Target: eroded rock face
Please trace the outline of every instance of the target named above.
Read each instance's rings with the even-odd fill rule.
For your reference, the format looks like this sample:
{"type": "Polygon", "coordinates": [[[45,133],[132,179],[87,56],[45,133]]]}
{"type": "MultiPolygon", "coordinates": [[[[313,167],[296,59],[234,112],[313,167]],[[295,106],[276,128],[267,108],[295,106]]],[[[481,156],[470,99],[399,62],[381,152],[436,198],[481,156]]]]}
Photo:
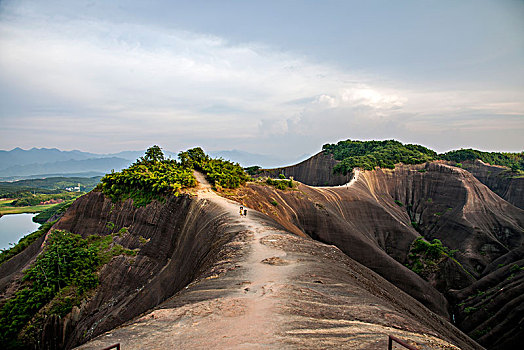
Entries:
{"type": "Polygon", "coordinates": [[[462,167],[473,174],[478,180],[484,184],[501,197],[510,203],[524,210],[524,177],[516,177],[505,167],[489,165],[479,160],[472,161],[462,162],[462,167]]]}
{"type": "MultiPolygon", "coordinates": [[[[452,298],[451,293],[476,285],[476,281],[492,273],[494,262],[504,260],[506,264],[518,264],[515,251],[521,248],[524,241],[524,212],[502,199],[465,170],[436,162],[417,166],[398,165],[395,170],[383,169],[361,173],[356,183],[350,187],[314,188],[299,184],[296,190],[280,191],[268,186],[252,184],[238,194],[238,200],[242,200],[246,205],[255,207],[272,217],[292,232],[305,233],[311,237],[336,246],[349,256],[376,272],[423,303],[433,311],[452,318],[454,313],[459,322],[470,322],[473,329],[480,326],[470,317],[463,321],[465,305],[459,306],[473,292],[469,290],[452,298]],[[455,260],[449,258],[439,265],[437,270],[426,282],[404,266],[411,242],[421,234],[429,240],[439,238],[449,249],[456,249],[455,260]],[[451,304],[443,297],[448,296],[451,304]]],[[[508,322],[505,329],[483,328],[480,334],[486,345],[491,346],[494,338],[501,345],[500,336],[510,329],[521,335],[517,324],[508,322]]],[[[500,309],[511,301],[522,304],[514,299],[500,298],[493,301],[500,309]]],[[[483,315],[482,322],[492,316],[494,323],[503,321],[493,315],[489,316],[483,315]]],[[[512,290],[520,285],[516,283],[511,285],[512,290]]],[[[503,281],[499,278],[493,288],[503,281]]]]}
{"type": "MultiPolygon", "coordinates": [[[[522,288],[523,272],[511,266],[522,263],[523,211],[504,201],[466,171],[438,163],[361,173],[352,187],[314,188],[300,184],[294,190],[280,191],[266,185],[252,184],[238,191],[235,199],[249,208],[247,217],[238,216],[238,204],[214,197],[210,190],[200,197],[183,196],[170,198],[164,203],[154,202],[144,208],[135,208],[130,201],[114,204],[100,193],[92,192],[75,202],[55,227],[86,236],[93,234],[106,235],[125,229],[114,241],[129,249],[141,249],[136,257],[117,256],[99,272],[101,283],[92,297],[63,319],[48,318],[40,345],[44,348],[70,348],[108,331],[85,348],[98,349],[116,342],[126,342],[126,349],[163,345],[185,348],[226,348],[268,343],[271,348],[311,348],[344,347],[385,348],[384,333],[402,336],[419,346],[472,349],[480,347],[447,322],[455,317],[457,324],[488,346],[504,348],[523,336],[519,324],[523,301],[516,296],[522,288]],[[421,234],[429,239],[438,238],[452,249],[459,249],[455,260],[447,259],[428,282],[404,266],[412,241],[421,234]],[[487,300],[480,295],[479,290],[494,297],[487,300]],[[123,328],[114,328],[128,322],[123,328]]],[[[41,240],[0,267],[4,297],[16,289],[21,270],[41,251],[41,240]]]]}
{"type": "Polygon", "coordinates": [[[279,168],[264,170],[257,176],[263,176],[278,177],[281,173],[287,177],[291,177],[305,184],[313,186],[335,186],[345,184],[351,179],[351,175],[334,174],[332,170],[333,168],[339,161],[335,160],[332,155],[324,152],[321,152],[308,159],[295,165],[279,168]]]}
{"type": "MultiPolygon", "coordinates": [[[[232,236],[223,230],[224,223],[218,210],[209,202],[192,199],[187,196],[171,197],[164,203],[154,202],[143,208],[135,208],[131,201],[113,203],[101,193],[92,192],[77,200],[53,228],[66,230],[86,237],[93,234],[106,235],[117,232],[126,227],[127,232],[116,236],[115,242],[129,249],[140,249],[137,257],[119,256],[114,258],[100,270],[100,284],[94,296],[73,313],[62,319],[48,318],[40,345],[46,349],[68,349],[112,328],[157,305],[174,294],[185,286],[213,259],[216,249],[232,236]]],[[[13,270],[4,279],[9,278],[13,274],[20,274],[23,266],[27,266],[39,251],[42,243],[39,240],[14,259],[1,266],[3,270],[13,270]]]]}
{"type": "MultiPolygon", "coordinates": [[[[435,314],[379,276],[342,253],[338,248],[287,233],[280,226],[263,215],[250,209],[248,218],[229,215],[231,224],[241,223],[240,230],[233,240],[223,246],[214,264],[179,293],[149,312],[119,328],[106,333],[79,348],[84,350],[99,349],[118,342],[126,349],[141,349],[155,347],[189,349],[226,349],[237,348],[304,349],[346,348],[383,349],[387,347],[387,335],[392,334],[421,349],[481,349],[478,345],[442,318],[435,314]]],[[[236,205],[230,213],[236,213],[236,205]]]]}

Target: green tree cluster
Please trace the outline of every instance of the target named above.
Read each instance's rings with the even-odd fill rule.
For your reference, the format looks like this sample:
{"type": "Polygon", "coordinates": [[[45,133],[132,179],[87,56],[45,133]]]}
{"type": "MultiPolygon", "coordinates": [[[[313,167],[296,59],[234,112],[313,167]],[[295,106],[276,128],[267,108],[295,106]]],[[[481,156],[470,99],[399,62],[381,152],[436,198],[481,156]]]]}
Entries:
{"type": "Polygon", "coordinates": [[[395,140],[375,141],[357,141],[348,140],[341,141],[336,144],[327,144],[323,146],[323,151],[332,154],[336,160],[341,161],[334,168],[334,172],[345,174],[352,172],[353,169],[357,167],[364,170],[372,170],[376,167],[387,168],[394,168],[396,163],[415,164],[424,163],[428,161],[434,160],[437,156],[436,152],[422,146],[413,144],[403,144],[395,140]]]}
{"type": "Polygon", "coordinates": [[[372,170],[376,167],[387,168],[393,169],[397,163],[412,164],[419,164],[434,160],[446,160],[461,163],[465,161],[479,159],[489,164],[509,167],[514,172],[520,172],[524,171],[524,152],[517,153],[485,152],[472,149],[464,149],[451,151],[443,154],[438,154],[434,151],[420,145],[412,144],[402,144],[401,142],[393,140],[377,141],[360,141],[347,140],[341,141],[336,144],[327,144],[323,146],[323,151],[333,155],[334,159],[341,161],[334,168],[335,173],[347,174],[357,167],[364,170],[372,170]]]}
{"type": "Polygon", "coordinates": [[[172,159],[165,159],[160,147],[154,146],[147,150],[145,156],[140,158],[128,168],[118,172],[113,172],[104,176],[97,188],[103,192],[115,201],[123,200],[131,198],[136,206],[145,206],[153,200],[157,199],[161,200],[165,195],[178,195],[181,189],[196,186],[196,180],[190,168],[172,159]]]}
{"type": "Polygon", "coordinates": [[[0,307],[0,343],[7,349],[28,348],[27,341],[32,342],[39,331],[40,322],[43,315],[41,310],[45,309],[45,315],[57,315],[61,317],[66,315],[87,296],[89,291],[99,285],[97,270],[104,264],[108,263],[112,257],[123,254],[128,255],[136,255],[136,251],[129,250],[113,242],[113,235],[99,236],[93,235],[84,240],[80,235],[60,230],[50,231],[44,250],[38,257],[31,267],[24,271],[23,283],[21,288],[0,307]],[[26,339],[20,339],[23,332],[27,333],[26,339]]]}
{"type": "Polygon", "coordinates": [[[22,330],[39,310],[52,300],[62,289],[72,285],[76,287],[81,297],[88,291],[99,283],[95,272],[101,262],[98,253],[94,245],[89,245],[87,240],[81,238],[81,236],[58,230],[49,234],[48,242],[44,251],[30,268],[26,270],[23,279],[25,287],[16,292],[14,296],[6,301],[0,311],[0,343],[16,345],[18,333],[22,330]]]}
{"type": "Polygon", "coordinates": [[[206,177],[212,185],[227,188],[237,188],[249,180],[249,176],[245,173],[243,168],[239,164],[219,158],[212,158],[205,154],[203,150],[199,147],[196,147],[187,151],[178,153],[178,156],[183,166],[201,171],[206,177]]]}
{"type": "Polygon", "coordinates": [[[472,161],[478,159],[486,163],[509,167],[513,171],[524,171],[524,152],[518,153],[494,152],[487,152],[471,149],[461,149],[447,152],[438,156],[442,159],[459,163],[466,161],[472,161]]]}
{"type": "Polygon", "coordinates": [[[132,198],[136,206],[143,206],[155,199],[162,200],[165,195],[178,195],[182,189],[196,186],[196,180],[193,174],[194,169],[201,171],[213,185],[228,188],[236,188],[245,183],[249,178],[240,165],[220,158],[214,159],[205,154],[199,146],[179,153],[179,161],[165,158],[161,148],[155,145],[148,149],[144,155],[128,168],[118,172],[113,172],[104,176],[98,188],[115,201],[132,198]]]}
{"type": "Polygon", "coordinates": [[[447,257],[452,258],[456,251],[457,250],[451,250],[447,247],[443,245],[439,239],[433,239],[430,243],[422,237],[418,237],[412,243],[408,257],[408,267],[416,273],[425,278],[427,273],[438,264],[440,260],[447,257]]]}
{"type": "Polygon", "coordinates": [[[279,179],[275,179],[267,178],[266,181],[267,184],[281,190],[285,190],[289,188],[293,188],[294,184],[293,185],[293,180],[279,179]]]}
{"type": "Polygon", "coordinates": [[[261,167],[259,166],[252,166],[245,168],[246,173],[252,176],[256,175],[261,172],[260,171],[261,167]]]}

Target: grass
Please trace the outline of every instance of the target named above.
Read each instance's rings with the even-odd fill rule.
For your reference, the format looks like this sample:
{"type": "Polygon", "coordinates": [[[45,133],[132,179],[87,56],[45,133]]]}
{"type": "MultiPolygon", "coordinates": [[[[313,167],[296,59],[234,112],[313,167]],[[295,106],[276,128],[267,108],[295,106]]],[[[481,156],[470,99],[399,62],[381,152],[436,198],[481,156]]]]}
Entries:
{"type": "Polygon", "coordinates": [[[9,199],[0,201],[0,214],[3,215],[13,214],[30,213],[37,213],[50,208],[58,204],[39,205],[31,206],[16,207],[10,205],[15,199],[9,199]]]}

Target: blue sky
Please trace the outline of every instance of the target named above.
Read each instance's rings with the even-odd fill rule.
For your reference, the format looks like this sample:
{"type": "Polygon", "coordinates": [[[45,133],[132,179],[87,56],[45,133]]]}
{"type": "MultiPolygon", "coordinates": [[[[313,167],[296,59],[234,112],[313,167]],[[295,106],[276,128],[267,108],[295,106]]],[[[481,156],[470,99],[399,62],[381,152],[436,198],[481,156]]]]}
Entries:
{"type": "Polygon", "coordinates": [[[524,1],[490,1],[328,1],[22,1],[0,1],[0,149],[40,147],[54,147],[104,153],[145,148],[154,143],[175,151],[198,145],[210,151],[233,149],[292,158],[318,151],[324,143],[347,139],[396,139],[425,145],[440,151],[463,147],[472,147],[487,150],[523,151],[524,141],[524,1]]]}

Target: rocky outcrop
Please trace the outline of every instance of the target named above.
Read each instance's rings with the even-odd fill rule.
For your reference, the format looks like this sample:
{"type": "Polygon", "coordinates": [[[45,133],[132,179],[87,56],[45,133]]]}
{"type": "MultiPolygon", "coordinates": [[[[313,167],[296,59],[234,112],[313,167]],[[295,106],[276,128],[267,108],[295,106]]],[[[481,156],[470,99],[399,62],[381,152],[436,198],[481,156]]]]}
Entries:
{"type": "MultiPolygon", "coordinates": [[[[523,305],[519,292],[522,288],[522,247],[524,240],[524,211],[506,202],[463,169],[436,162],[415,166],[399,165],[395,170],[362,171],[354,183],[343,187],[317,188],[299,184],[291,190],[281,191],[262,183],[251,183],[231,196],[235,203],[216,196],[208,187],[141,208],[134,207],[131,201],[113,203],[101,193],[93,192],[77,200],[54,227],[87,236],[113,234],[116,242],[126,248],[139,250],[136,256],[116,256],[99,271],[100,284],[91,296],[64,318],[48,317],[43,327],[39,347],[50,349],[69,349],[96,337],[82,348],[99,349],[119,341],[126,350],[153,347],[180,348],[231,348],[265,344],[270,348],[352,348],[381,349],[386,347],[387,334],[396,335],[421,348],[476,349],[480,347],[447,321],[453,321],[488,347],[501,348],[513,345],[522,335],[519,316],[523,305]],[[429,239],[438,238],[451,249],[458,249],[454,258],[445,258],[427,281],[405,266],[412,242],[421,235],[429,239]],[[238,216],[239,202],[249,207],[247,217],[238,216]],[[480,292],[493,297],[486,301],[480,292]]],[[[41,250],[43,241],[39,241],[0,267],[0,288],[6,297],[16,290],[21,272],[41,250]]],[[[319,163],[301,174],[313,181],[336,180],[312,175],[319,163]]]]}
{"type": "MultiPolygon", "coordinates": [[[[157,305],[173,295],[198,275],[199,271],[212,261],[217,248],[231,238],[231,233],[224,231],[224,223],[221,219],[220,212],[210,203],[196,200],[187,196],[171,197],[164,203],[154,202],[143,208],[135,208],[131,201],[113,203],[101,193],[91,192],[75,202],[62,218],[53,228],[66,230],[86,237],[93,234],[106,235],[125,229],[115,238],[115,242],[129,249],[140,249],[137,257],[121,256],[113,258],[99,273],[100,284],[94,295],[71,314],[59,320],[51,317],[46,320],[40,346],[47,349],[68,349],[112,328],[157,305]]],[[[34,242],[26,251],[0,266],[5,270],[9,269],[12,274],[7,274],[7,278],[21,271],[39,251],[42,241],[34,242]]]]}
{"type": "Polygon", "coordinates": [[[467,161],[462,163],[462,167],[473,174],[478,180],[484,184],[501,197],[510,203],[524,210],[524,176],[517,174],[511,172],[508,168],[500,166],[494,166],[483,162],[479,160],[467,161]]]}
{"type": "Polygon", "coordinates": [[[351,178],[351,174],[346,175],[334,174],[332,170],[333,168],[339,161],[335,160],[332,155],[324,152],[320,152],[306,160],[295,165],[284,167],[264,170],[257,174],[259,176],[267,176],[277,178],[281,174],[282,174],[289,178],[293,178],[305,184],[313,186],[335,186],[345,184],[349,182],[351,178]]]}
{"type": "MultiPolygon", "coordinates": [[[[344,254],[338,248],[289,233],[277,222],[250,208],[247,217],[238,216],[238,204],[218,197],[209,191],[196,197],[188,195],[168,198],[165,203],[154,202],[143,208],[135,208],[130,201],[113,203],[101,193],[93,192],[76,201],[54,227],[86,236],[114,234],[116,242],[129,249],[140,249],[136,257],[116,256],[99,272],[100,284],[91,296],[64,318],[47,317],[37,347],[48,349],[69,349],[102,334],[81,347],[87,349],[99,349],[119,341],[124,349],[139,349],[155,347],[176,348],[213,348],[250,347],[254,344],[264,344],[270,348],[306,348],[318,349],[327,347],[385,349],[388,334],[397,336],[420,348],[465,349],[481,349],[478,345],[440,316],[434,313],[377,274],[344,254]]],[[[391,238],[383,237],[385,246],[394,247],[391,238]]],[[[41,244],[35,245],[32,249],[38,250],[41,244]]]]}
{"type": "MultiPolygon", "coordinates": [[[[280,191],[262,184],[252,184],[238,193],[236,199],[257,208],[278,221],[290,231],[304,233],[323,242],[336,245],[346,254],[379,274],[423,303],[435,312],[451,317],[456,305],[463,301],[463,295],[457,299],[449,297],[449,292],[470,287],[487,274],[494,261],[510,255],[524,243],[524,212],[500,198],[468,172],[462,169],[436,162],[422,165],[398,165],[395,170],[383,169],[361,172],[357,181],[350,187],[315,188],[299,184],[295,190],[280,191]],[[452,250],[458,250],[453,259],[449,258],[440,265],[429,281],[425,281],[404,266],[411,242],[420,234],[430,240],[437,238],[452,250]],[[443,297],[448,296],[451,304],[443,297]]],[[[501,335],[500,330],[493,329],[491,336],[501,335]]],[[[485,345],[493,345],[487,339],[485,345]]]]}
{"type": "Polygon", "coordinates": [[[347,348],[383,349],[387,347],[387,334],[393,334],[422,349],[436,348],[445,349],[479,349],[480,347],[446,321],[371,271],[345,255],[338,248],[287,233],[277,224],[262,214],[250,209],[247,217],[237,216],[237,203],[227,203],[223,199],[209,198],[212,202],[221,202],[232,225],[239,225],[236,237],[223,246],[213,265],[180,292],[154,309],[80,347],[80,349],[99,349],[118,342],[126,349],[163,348],[221,349],[262,347],[274,349],[306,348],[310,349],[347,348]]]}

